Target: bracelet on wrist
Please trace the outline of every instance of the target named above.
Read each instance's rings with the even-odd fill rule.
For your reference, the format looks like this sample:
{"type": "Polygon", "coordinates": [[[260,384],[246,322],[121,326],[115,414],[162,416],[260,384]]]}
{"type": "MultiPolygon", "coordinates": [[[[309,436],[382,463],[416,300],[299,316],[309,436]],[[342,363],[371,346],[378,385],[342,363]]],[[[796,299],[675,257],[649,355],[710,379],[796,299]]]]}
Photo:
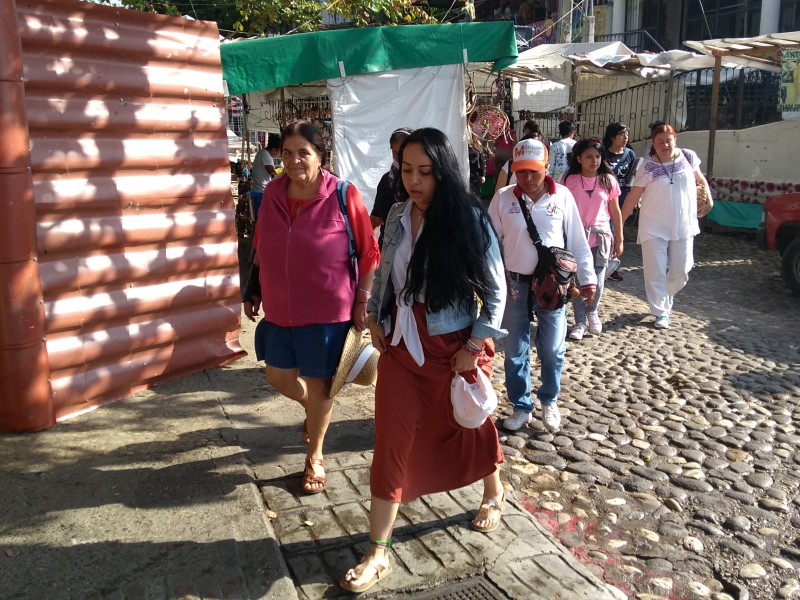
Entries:
{"type": "Polygon", "coordinates": [[[469,338],[465,343],[464,347],[471,355],[476,356],[480,356],[483,352],[483,346],[475,343],[469,338]]]}
{"type": "Polygon", "coordinates": [[[359,287],[357,290],[366,294],[368,298],[371,297],[371,291],[359,287]]]}
{"type": "Polygon", "coordinates": [[[482,350],[480,350],[476,351],[469,346],[469,345],[465,344],[464,348],[470,355],[474,357],[478,357],[482,354],[482,350]]]}

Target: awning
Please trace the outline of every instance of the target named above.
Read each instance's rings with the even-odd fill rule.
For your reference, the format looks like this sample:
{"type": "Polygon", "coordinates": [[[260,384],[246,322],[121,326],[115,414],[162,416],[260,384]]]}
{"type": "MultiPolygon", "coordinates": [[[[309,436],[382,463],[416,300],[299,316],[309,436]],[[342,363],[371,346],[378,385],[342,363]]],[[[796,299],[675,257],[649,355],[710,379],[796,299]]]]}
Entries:
{"type": "MultiPolygon", "coordinates": [[[[570,86],[573,66],[580,66],[583,72],[604,75],[630,75],[648,79],[665,79],[674,71],[689,71],[714,67],[714,57],[681,50],[672,50],[655,54],[651,53],[635,53],[621,42],[598,42],[592,43],[558,44],[543,44],[520,54],[515,65],[504,72],[514,75],[521,75],[526,72],[542,78],[570,86]]],[[[757,66],[753,63],[747,61],[737,62],[726,60],[723,66],[737,67],[742,65],[757,66]]]]}
{"type": "Polygon", "coordinates": [[[432,25],[416,25],[334,30],[230,42],[221,45],[223,74],[230,96],[355,75],[439,65],[470,63],[493,63],[493,70],[497,71],[514,63],[518,54],[512,22],[492,22],[432,25]]]}
{"type": "Polygon", "coordinates": [[[689,41],[683,42],[686,46],[712,57],[720,56],[726,61],[735,63],[739,66],[748,66],[779,73],[781,66],[780,52],[784,49],[800,49],[800,32],[784,32],[765,35],[748,38],[729,38],[698,41],[689,41]]]}

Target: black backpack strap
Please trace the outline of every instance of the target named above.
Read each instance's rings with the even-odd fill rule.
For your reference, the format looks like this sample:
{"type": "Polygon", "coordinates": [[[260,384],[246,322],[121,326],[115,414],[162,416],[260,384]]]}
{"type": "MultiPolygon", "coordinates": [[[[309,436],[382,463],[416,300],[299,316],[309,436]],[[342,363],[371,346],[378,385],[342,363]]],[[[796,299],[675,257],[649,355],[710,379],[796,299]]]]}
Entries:
{"type": "Polygon", "coordinates": [[[357,249],[347,211],[347,203],[346,196],[349,183],[345,180],[339,180],[337,183],[337,194],[340,210],[343,216],[349,243],[349,256],[355,280],[357,285],[359,278],[357,249]]]}

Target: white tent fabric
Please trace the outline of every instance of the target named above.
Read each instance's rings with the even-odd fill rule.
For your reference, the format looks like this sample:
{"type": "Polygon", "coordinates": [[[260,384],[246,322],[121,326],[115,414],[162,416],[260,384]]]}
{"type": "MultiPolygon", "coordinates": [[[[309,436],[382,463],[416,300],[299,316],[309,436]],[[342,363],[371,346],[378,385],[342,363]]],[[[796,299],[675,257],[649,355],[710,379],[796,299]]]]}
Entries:
{"type": "Polygon", "coordinates": [[[332,112],[335,166],[337,174],[354,184],[361,193],[369,210],[373,207],[377,183],[391,165],[389,138],[392,132],[399,127],[434,127],[443,131],[452,143],[465,177],[469,174],[464,86],[464,70],[462,65],[443,65],[349,77],[345,79],[327,80],[332,112]]]}
{"type": "MultiPolygon", "coordinates": [[[[586,43],[541,45],[520,54],[517,63],[512,69],[524,68],[543,78],[570,86],[573,65],[579,65],[587,72],[599,74],[615,74],[626,73],[651,80],[667,78],[672,71],[689,71],[714,67],[714,57],[680,50],[672,50],[656,54],[646,53],[637,54],[620,42],[586,43]]],[[[723,61],[723,67],[737,67],[748,66],[756,68],[765,68],[757,63],[740,58],[728,57],[723,61]]]]}
{"type": "Polygon", "coordinates": [[[573,57],[589,58],[591,60],[606,61],[616,56],[633,56],[634,52],[620,42],[598,42],[592,43],[557,44],[543,44],[521,53],[512,69],[526,69],[545,79],[570,86],[573,61],[573,57]]]}

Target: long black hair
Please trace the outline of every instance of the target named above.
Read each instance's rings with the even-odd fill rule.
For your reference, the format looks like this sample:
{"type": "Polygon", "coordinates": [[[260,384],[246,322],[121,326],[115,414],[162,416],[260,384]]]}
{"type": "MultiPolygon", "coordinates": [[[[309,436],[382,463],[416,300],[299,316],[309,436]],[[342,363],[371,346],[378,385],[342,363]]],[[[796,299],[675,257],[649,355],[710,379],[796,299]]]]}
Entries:
{"type": "Polygon", "coordinates": [[[610,193],[612,189],[612,185],[613,171],[604,158],[604,148],[600,140],[596,138],[588,138],[579,141],[574,145],[569,156],[569,164],[568,169],[563,177],[562,181],[566,184],[568,177],[581,173],[581,166],[577,158],[588,149],[593,148],[600,153],[601,159],[598,171],[598,183],[610,193]]]}
{"type": "MultiPolygon", "coordinates": [[[[428,314],[453,306],[467,308],[476,295],[484,305],[490,288],[489,274],[484,257],[491,244],[491,225],[477,198],[471,191],[459,167],[453,147],[444,133],[434,128],[422,128],[414,131],[404,142],[399,154],[399,160],[402,167],[405,150],[410,144],[419,144],[433,165],[432,174],[436,183],[433,199],[425,214],[424,226],[415,244],[409,265],[406,285],[403,292],[405,300],[411,302],[424,293],[424,301],[428,314]]],[[[400,177],[400,190],[407,198],[407,191],[400,177]]]]}

